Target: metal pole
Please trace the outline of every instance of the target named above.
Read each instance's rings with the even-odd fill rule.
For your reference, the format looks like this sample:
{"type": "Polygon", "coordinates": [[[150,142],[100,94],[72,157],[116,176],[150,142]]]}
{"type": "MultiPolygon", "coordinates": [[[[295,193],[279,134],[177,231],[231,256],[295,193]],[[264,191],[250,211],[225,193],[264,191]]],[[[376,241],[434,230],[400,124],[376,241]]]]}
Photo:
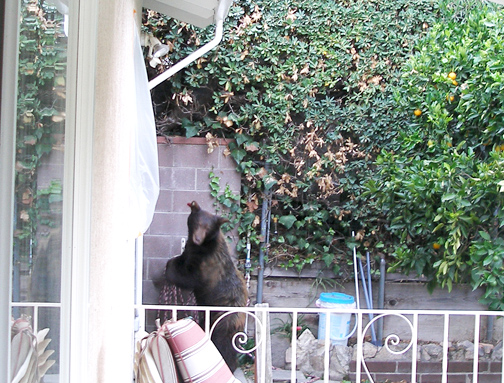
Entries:
{"type": "MultiPolygon", "coordinates": [[[[386,263],[384,258],[382,255],[380,262],[380,273],[379,288],[378,305],[378,309],[384,309],[384,295],[385,287],[386,267],[386,263]]],[[[379,318],[377,321],[377,342],[381,345],[383,337],[383,318],[379,318]]]]}
{"type": "MultiPolygon", "coordinates": [[[[264,258],[267,253],[268,240],[269,234],[269,221],[270,213],[269,215],[270,200],[271,194],[269,190],[265,190],[262,204],[261,221],[261,240],[259,252],[258,278],[257,281],[257,303],[263,303],[263,292],[264,270],[264,258]]],[[[270,164],[266,163],[265,168],[268,172],[269,168],[269,165],[270,164]]]]}

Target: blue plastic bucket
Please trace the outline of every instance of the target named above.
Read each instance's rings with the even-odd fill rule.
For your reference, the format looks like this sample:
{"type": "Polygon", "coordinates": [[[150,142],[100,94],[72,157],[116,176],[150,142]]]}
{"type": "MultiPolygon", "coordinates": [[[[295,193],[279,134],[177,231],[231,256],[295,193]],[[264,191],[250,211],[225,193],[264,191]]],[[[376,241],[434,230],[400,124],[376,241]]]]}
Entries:
{"type": "MultiPolygon", "coordinates": [[[[350,331],[351,313],[330,313],[329,338],[334,345],[347,345],[348,339],[353,333],[354,331],[350,331]]],[[[341,293],[333,292],[331,293],[321,293],[319,298],[316,303],[317,307],[333,309],[343,308],[344,309],[356,308],[355,300],[353,296],[348,295],[341,293]]],[[[326,313],[319,313],[318,339],[324,340],[326,336],[326,313]]]]}

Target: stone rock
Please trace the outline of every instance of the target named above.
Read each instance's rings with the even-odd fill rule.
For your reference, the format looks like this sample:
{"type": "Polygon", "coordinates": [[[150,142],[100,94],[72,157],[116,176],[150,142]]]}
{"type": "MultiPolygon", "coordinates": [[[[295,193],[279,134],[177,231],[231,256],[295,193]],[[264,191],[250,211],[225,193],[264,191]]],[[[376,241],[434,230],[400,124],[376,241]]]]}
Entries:
{"type": "MultiPolygon", "coordinates": [[[[297,342],[296,354],[297,358],[296,363],[299,364],[300,359],[306,359],[306,354],[313,350],[316,346],[313,344],[317,341],[310,330],[307,329],[298,337],[297,342]]],[[[285,361],[288,365],[292,363],[292,346],[285,350],[285,361]]]]}
{"type": "MultiPolygon", "coordinates": [[[[319,341],[321,342],[317,342],[317,347],[314,351],[310,356],[309,361],[310,359],[310,365],[315,376],[322,376],[324,371],[324,364],[325,346],[324,341],[319,341]]],[[[329,346],[329,352],[331,353],[332,346],[329,346]]]]}
{"type": "MultiPolygon", "coordinates": [[[[369,342],[365,342],[362,347],[362,351],[363,357],[364,360],[369,359],[375,358],[375,357],[378,352],[380,348],[377,346],[369,342]]],[[[357,360],[357,346],[354,346],[352,355],[353,360],[357,360]]]]}
{"type": "MultiPolygon", "coordinates": [[[[297,342],[296,369],[307,375],[312,376],[323,377],[325,370],[325,359],[324,357],[326,349],[324,340],[317,340],[309,330],[305,330],[299,337],[297,342]]],[[[345,378],[349,374],[349,370],[352,354],[352,348],[346,346],[329,344],[329,379],[339,381],[345,378]]],[[[290,347],[285,354],[287,364],[292,365],[292,350],[290,347]]]]}
{"type": "Polygon", "coordinates": [[[423,346],[422,345],[421,352],[422,356],[422,360],[427,361],[441,361],[443,357],[443,348],[441,345],[435,344],[428,344],[423,346]]]}
{"type": "MultiPolygon", "coordinates": [[[[324,378],[325,364],[324,354],[326,349],[323,340],[317,340],[313,334],[307,330],[299,337],[297,344],[297,368],[307,376],[324,378]]],[[[350,362],[357,359],[357,346],[350,347],[330,344],[328,348],[330,353],[329,358],[329,380],[340,381],[347,379],[350,372],[350,362]]],[[[362,349],[364,360],[383,361],[411,361],[412,355],[412,348],[408,342],[404,341],[396,345],[389,342],[389,347],[378,347],[369,342],[363,344],[362,349]]],[[[457,342],[448,342],[448,358],[452,361],[472,361],[474,357],[474,344],[468,340],[457,342]]],[[[429,362],[439,362],[443,360],[444,354],[444,345],[437,343],[418,344],[417,354],[418,360],[429,362]]],[[[481,360],[499,361],[503,359],[503,342],[501,341],[495,346],[489,343],[480,343],[478,353],[481,360]]],[[[286,356],[288,363],[291,355],[288,349],[286,356]]]]}
{"type": "Polygon", "coordinates": [[[457,361],[465,361],[465,349],[457,349],[450,353],[450,360],[457,361]]]}
{"type": "MultiPolygon", "coordinates": [[[[296,362],[299,366],[300,358],[303,362],[306,358],[306,355],[311,352],[316,348],[316,343],[317,341],[309,329],[307,329],[297,338],[297,358],[296,362]]],[[[285,355],[286,363],[291,365],[292,361],[292,346],[286,350],[285,355]]]]}
{"type": "Polygon", "coordinates": [[[411,360],[412,356],[411,347],[407,351],[403,351],[408,347],[408,343],[401,343],[398,345],[389,345],[390,350],[385,347],[381,347],[374,358],[374,360],[390,361],[399,360],[411,360]]]}
{"type": "Polygon", "coordinates": [[[480,343],[480,345],[479,345],[481,352],[482,350],[484,355],[489,355],[491,354],[494,347],[492,344],[484,343],[480,343]]]}
{"type": "Polygon", "coordinates": [[[422,361],[427,362],[431,361],[432,357],[431,356],[428,352],[429,351],[425,350],[423,346],[419,346],[418,350],[419,360],[422,361]]]}
{"type": "Polygon", "coordinates": [[[312,332],[308,329],[306,329],[298,338],[297,342],[297,346],[301,348],[305,348],[307,346],[305,345],[309,345],[313,342],[317,340],[316,339],[312,332]]]}
{"type": "Polygon", "coordinates": [[[299,336],[297,344],[297,357],[296,359],[297,369],[301,371],[306,374],[310,375],[314,372],[311,363],[312,355],[317,351],[318,347],[318,342],[309,329],[307,329],[299,336]]]}
{"type": "MultiPolygon", "coordinates": [[[[349,373],[349,369],[353,348],[341,345],[331,345],[329,347],[329,379],[339,381],[343,380],[349,373]]],[[[319,340],[316,349],[311,352],[307,355],[307,359],[302,356],[298,357],[299,364],[299,368],[304,374],[313,376],[324,377],[325,367],[325,346],[324,341],[319,340]]]]}
{"type": "Polygon", "coordinates": [[[492,351],[491,358],[492,361],[502,360],[503,356],[503,343],[501,340],[494,348],[492,351]]]}
{"type": "MultiPolygon", "coordinates": [[[[310,358],[310,364],[313,369],[313,375],[318,376],[324,376],[324,366],[325,342],[322,341],[317,343],[318,347],[313,353],[310,358]]],[[[333,346],[329,344],[329,360],[330,360],[333,346]]],[[[330,366],[330,361],[329,363],[330,366]]]]}
{"type": "Polygon", "coordinates": [[[473,350],[474,348],[474,344],[468,340],[463,340],[465,341],[462,341],[457,344],[459,346],[457,347],[462,347],[466,349],[466,350],[468,349],[473,350]]]}
{"type": "Polygon", "coordinates": [[[352,357],[352,349],[353,348],[341,345],[338,345],[333,347],[332,353],[330,357],[330,379],[333,380],[340,381],[346,378],[350,372],[350,364],[352,357]]]}
{"type": "MultiPolygon", "coordinates": [[[[458,343],[459,347],[460,347],[464,350],[464,356],[465,360],[474,360],[474,345],[471,341],[466,340],[458,343]]],[[[481,357],[485,355],[485,351],[482,347],[478,347],[478,357],[481,357]]]]}

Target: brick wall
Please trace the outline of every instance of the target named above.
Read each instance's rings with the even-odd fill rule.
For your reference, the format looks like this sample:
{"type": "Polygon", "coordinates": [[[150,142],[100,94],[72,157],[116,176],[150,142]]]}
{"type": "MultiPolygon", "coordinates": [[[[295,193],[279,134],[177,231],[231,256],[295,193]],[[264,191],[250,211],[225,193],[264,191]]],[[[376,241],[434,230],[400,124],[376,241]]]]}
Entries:
{"type": "MultiPolygon", "coordinates": [[[[411,382],[411,362],[403,361],[368,361],[367,366],[375,382],[411,382]]],[[[472,361],[450,361],[448,364],[447,377],[449,383],[469,383],[473,381],[473,365],[472,361]]],[[[416,381],[419,383],[442,383],[442,362],[418,362],[417,367],[417,377],[416,381]]],[[[481,361],[478,365],[478,382],[483,383],[500,383],[502,378],[502,362],[481,361]]],[[[350,371],[356,371],[356,363],[355,361],[350,364],[350,371]]],[[[355,373],[351,373],[349,377],[351,381],[355,381],[355,373]]],[[[366,373],[362,370],[361,378],[365,380],[367,379],[366,373]]]]}
{"type": "Polygon", "coordinates": [[[208,147],[204,138],[193,138],[174,137],[166,139],[159,137],[158,142],[160,189],[160,193],[153,220],[150,227],[144,236],[143,295],[143,304],[157,304],[159,291],[154,283],[162,278],[166,261],[170,258],[181,253],[181,240],[187,238],[187,218],[190,212],[187,203],[196,200],[204,210],[215,211],[209,187],[209,174],[212,170],[220,179],[220,183],[222,190],[228,183],[233,192],[240,192],[240,175],[236,170],[236,164],[230,156],[225,157],[226,140],[219,140],[219,146],[211,153],[206,152],[208,147]]]}

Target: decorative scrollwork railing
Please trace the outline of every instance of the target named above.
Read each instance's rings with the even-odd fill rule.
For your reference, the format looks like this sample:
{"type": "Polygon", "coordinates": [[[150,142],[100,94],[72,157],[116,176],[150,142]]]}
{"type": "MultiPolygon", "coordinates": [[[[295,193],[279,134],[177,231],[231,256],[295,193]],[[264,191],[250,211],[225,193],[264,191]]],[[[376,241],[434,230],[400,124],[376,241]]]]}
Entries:
{"type": "MultiPolygon", "coordinates": [[[[413,336],[403,349],[397,350],[392,349],[391,346],[398,346],[401,341],[400,337],[396,334],[389,334],[385,339],[383,345],[388,352],[395,355],[401,355],[406,353],[412,347],[413,343],[413,336]]],[[[377,316],[373,317],[363,329],[361,339],[364,339],[365,335],[374,323],[383,318],[388,316],[389,317],[395,316],[405,321],[409,325],[412,336],[414,332],[414,326],[412,322],[404,315],[396,313],[385,313],[377,316]]],[[[370,382],[374,383],[374,380],[367,366],[364,356],[363,350],[362,348],[361,357],[361,362],[365,372],[370,382]]]]}
{"type": "MultiPolygon", "coordinates": [[[[249,349],[245,349],[242,347],[237,346],[237,341],[240,345],[244,345],[249,341],[249,337],[246,331],[248,322],[246,319],[245,329],[234,334],[232,338],[232,344],[234,349],[238,352],[243,354],[252,353],[258,349],[262,342],[262,338],[257,341],[253,347],[249,349]]],[[[209,332],[209,336],[211,339],[212,334],[219,322],[223,320],[226,317],[230,315],[242,313],[246,315],[246,318],[251,317],[255,320],[256,325],[263,334],[263,325],[260,319],[256,315],[252,313],[247,311],[243,312],[239,311],[227,311],[216,319],[212,325],[209,332]]]]}

